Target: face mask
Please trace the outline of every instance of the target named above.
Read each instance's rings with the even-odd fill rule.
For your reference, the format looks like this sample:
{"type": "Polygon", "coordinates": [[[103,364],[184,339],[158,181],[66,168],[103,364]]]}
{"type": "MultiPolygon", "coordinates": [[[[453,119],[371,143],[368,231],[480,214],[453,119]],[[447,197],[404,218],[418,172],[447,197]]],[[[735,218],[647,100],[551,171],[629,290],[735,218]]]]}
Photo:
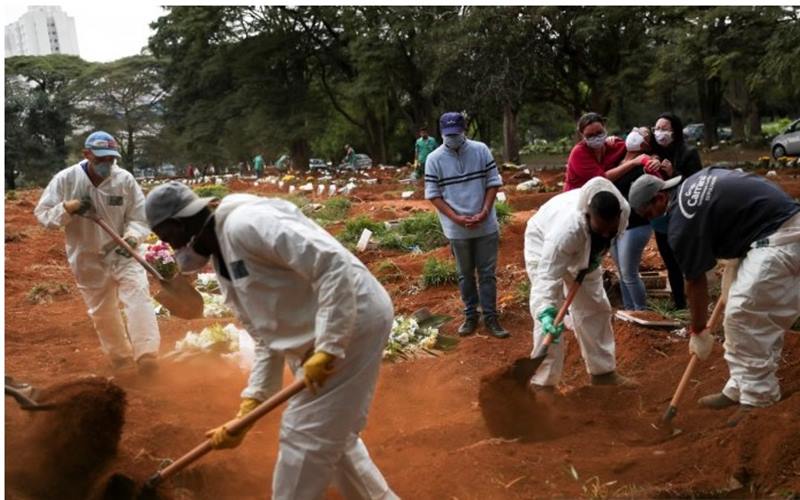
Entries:
{"type": "Polygon", "coordinates": [[[93,165],[94,170],[97,175],[103,178],[107,178],[110,174],[111,169],[115,161],[109,161],[107,162],[99,162],[93,165]]]}
{"type": "Polygon", "coordinates": [[[175,260],[181,272],[185,274],[197,272],[207,265],[210,259],[210,255],[206,256],[197,252],[193,247],[197,235],[202,234],[208,223],[214,218],[212,213],[206,220],[201,228],[196,235],[192,236],[188,243],[183,247],[175,251],[175,260]]]}
{"type": "Polygon", "coordinates": [[[634,129],[630,132],[626,138],[626,149],[630,152],[637,152],[641,150],[642,145],[644,142],[644,138],[639,132],[634,129]]]}
{"type": "Polygon", "coordinates": [[[668,212],[660,216],[654,218],[649,221],[651,225],[655,231],[664,234],[668,233],[669,216],[668,212]]]}
{"type": "Polygon", "coordinates": [[[605,133],[584,139],[589,147],[596,150],[601,148],[604,146],[607,136],[608,135],[604,132],[605,133]]]}
{"type": "Polygon", "coordinates": [[[451,149],[458,149],[466,142],[466,138],[464,134],[460,134],[448,135],[443,137],[443,141],[446,146],[451,149]]]}
{"type": "Polygon", "coordinates": [[[671,131],[657,130],[653,133],[658,144],[665,147],[671,144],[673,140],[672,133],[671,131]]]}
{"type": "Polygon", "coordinates": [[[210,261],[210,256],[201,255],[192,248],[193,238],[191,242],[184,247],[176,251],[174,256],[177,264],[182,273],[192,273],[200,271],[210,261]]]}

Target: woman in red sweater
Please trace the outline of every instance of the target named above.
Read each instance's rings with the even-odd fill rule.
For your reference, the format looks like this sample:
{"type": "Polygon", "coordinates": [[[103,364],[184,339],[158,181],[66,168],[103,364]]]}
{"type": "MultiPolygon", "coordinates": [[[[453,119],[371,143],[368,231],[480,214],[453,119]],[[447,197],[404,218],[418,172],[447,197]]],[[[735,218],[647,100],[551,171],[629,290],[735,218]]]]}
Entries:
{"type": "Polygon", "coordinates": [[[623,161],[626,154],[625,140],[617,137],[608,136],[605,127],[605,119],[597,113],[591,112],[582,115],[577,124],[577,129],[582,138],[573,148],[568,158],[564,189],[566,191],[582,187],[589,180],[595,177],[602,176],[614,182],[636,166],[643,165],[649,160],[643,154],[627,161],[623,161]]]}

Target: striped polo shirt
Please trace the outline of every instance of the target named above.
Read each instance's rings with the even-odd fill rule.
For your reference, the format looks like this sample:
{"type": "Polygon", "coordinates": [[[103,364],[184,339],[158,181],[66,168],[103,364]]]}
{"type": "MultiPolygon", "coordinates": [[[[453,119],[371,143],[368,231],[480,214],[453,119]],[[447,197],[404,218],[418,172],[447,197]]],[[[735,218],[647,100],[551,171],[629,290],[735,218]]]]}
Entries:
{"type": "MultiPolygon", "coordinates": [[[[488,188],[502,186],[502,181],[490,150],[484,143],[467,139],[464,145],[457,151],[452,150],[444,145],[440,146],[428,156],[425,165],[425,196],[428,200],[440,197],[458,214],[467,216],[477,214],[482,208],[485,197],[485,193],[488,188]]],[[[445,236],[449,239],[469,239],[485,236],[498,231],[498,225],[494,205],[487,219],[480,226],[470,229],[458,225],[442,213],[438,214],[445,236]]]]}

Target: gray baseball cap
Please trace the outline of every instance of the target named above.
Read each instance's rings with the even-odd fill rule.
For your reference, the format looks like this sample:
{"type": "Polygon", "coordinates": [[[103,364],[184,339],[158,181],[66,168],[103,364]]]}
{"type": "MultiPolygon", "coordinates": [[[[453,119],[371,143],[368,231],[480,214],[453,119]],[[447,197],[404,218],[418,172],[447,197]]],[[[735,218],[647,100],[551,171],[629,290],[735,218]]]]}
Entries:
{"type": "Polygon", "coordinates": [[[177,181],[171,181],[156,187],[148,193],[145,203],[145,210],[148,223],[152,229],[170,218],[185,218],[196,214],[209,204],[216,197],[200,197],[189,187],[177,181]]]}
{"type": "Polygon", "coordinates": [[[682,176],[677,176],[666,181],[654,175],[646,174],[639,177],[631,186],[628,199],[630,206],[637,211],[645,207],[659,191],[668,190],[678,185],[682,181],[682,176]]]}

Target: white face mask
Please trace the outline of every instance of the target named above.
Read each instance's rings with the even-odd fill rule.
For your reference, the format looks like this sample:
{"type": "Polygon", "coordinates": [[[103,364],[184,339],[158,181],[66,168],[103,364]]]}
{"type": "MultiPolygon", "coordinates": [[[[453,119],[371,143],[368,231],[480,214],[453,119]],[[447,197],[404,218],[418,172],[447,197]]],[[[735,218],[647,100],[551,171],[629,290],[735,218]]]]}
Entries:
{"type": "Polygon", "coordinates": [[[602,148],[605,144],[606,139],[608,134],[604,132],[602,134],[587,138],[585,138],[587,145],[591,148],[596,150],[602,148]]]}
{"type": "Polygon", "coordinates": [[[177,265],[182,273],[193,273],[202,270],[210,260],[210,256],[201,255],[192,248],[193,239],[186,246],[176,251],[174,255],[177,265]]]}
{"type": "Polygon", "coordinates": [[[633,129],[626,138],[626,149],[630,152],[637,152],[641,150],[642,145],[644,142],[644,138],[638,130],[633,129]]]}
{"type": "Polygon", "coordinates": [[[187,274],[197,272],[203,269],[210,260],[210,256],[205,256],[197,252],[193,247],[197,235],[202,234],[208,224],[213,218],[213,214],[210,214],[197,234],[191,237],[188,243],[183,247],[175,251],[174,258],[181,272],[187,274]]]}
{"type": "Polygon", "coordinates": [[[443,142],[445,146],[451,149],[459,149],[466,141],[465,134],[455,134],[451,135],[443,136],[443,142]]]}
{"type": "Polygon", "coordinates": [[[654,135],[657,143],[662,146],[666,146],[670,145],[673,141],[673,135],[672,131],[660,130],[655,130],[654,135]]]}

